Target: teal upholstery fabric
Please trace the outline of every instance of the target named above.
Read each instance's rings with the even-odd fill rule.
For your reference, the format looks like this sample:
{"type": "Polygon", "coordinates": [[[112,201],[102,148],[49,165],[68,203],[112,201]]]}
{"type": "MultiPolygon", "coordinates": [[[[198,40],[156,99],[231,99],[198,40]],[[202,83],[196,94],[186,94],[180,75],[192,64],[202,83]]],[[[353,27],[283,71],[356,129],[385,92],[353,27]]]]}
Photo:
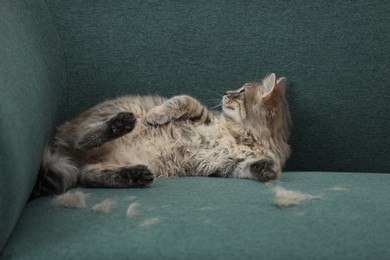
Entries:
{"type": "Polygon", "coordinates": [[[383,206],[388,202],[389,175],[377,173],[390,173],[389,147],[390,111],[388,103],[390,99],[390,29],[390,2],[386,1],[260,1],[202,1],[191,2],[147,0],[29,0],[0,0],[0,251],[25,207],[17,227],[2,254],[7,258],[50,258],[54,256],[93,257],[96,252],[102,257],[116,256],[124,258],[129,255],[159,257],[190,255],[195,258],[207,253],[212,259],[224,254],[225,258],[260,256],[267,258],[333,258],[344,259],[389,257],[388,236],[389,209],[383,206]],[[295,209],[279,210],[272,205],[273,194],[268,186],[251,181],[198,178],[159,180],[152,189],[122,190],[91,190],[91,203],[107,197],[118,197],[118,208],[110,215],[94,215],[86,210],[76,211],[50,208],[50,197],[25,204],[37,176],[43,148],[50,139],[54,127],[100,101],[126,94],[192,95],[211,108],[222,99],[216,94],[262,78],[271,71],[288,78],[287,94],[294,125],[291,141],[292,155],[285,170],[300,172],[284,174],[282,178],[283,185],[307,192],[323,193],[324,200],[307,202],[295,209]],[[129,221],[123,216],[127,203],[122,198],[128,194],[136,194],[144,206],[143,216],[129,221]],[[144,218],[157,216],[161,221],[148,229],[140,229],[139,225],[144,218]],[[325,190],[335,184],[345,185],[349,190],[339,192],[325,190]]]}
{"type": "Polygon", "coordinates": [[[390,172],[390,161],[388,156],[390,119],[389,99],[390,42],[390,1],[302,1],[226,1],[222,2],[208,1],[180,2],[176,1],[140,0],[136,1],[120,0],[115,1],[97,0],[52,0],[47,2],[52,11],[64,44],[70,87],[69,117],[73,116],[99,101],[122,94],[158,94],[168,96],[185,93],[195,96],[210,107],[218,104],[220,98],[208,90],[222,94],[225,90],[237,88],[243,83],[260,79],[268,73],[273,72],[288,79],[288,93],[294,125],[294,130],[291,140],[293,152],[286,170],[390,172]]]}
{"type": "Polygon", "coordinates": [[[66,77],[65,65],[58,35],[51,24],[53,23],[49,16],[49,10],[43,1],[0,1],[0,8],[0,249],[2,248],[13,228],[28,198],[37,175],[44,146],[49,140],[55,124],[59,122],[60,106],[64,102],[66,77]]]}
{"type": "Polygon", "coordinates": [[[278,184],[284,188],[322,196],[321,200],[305,201],[296,207],[280,209],[273,204],[275,196],[271,189],[277,184],[266,184],[247,180],[192,177],[167,180],[159,180],[149,189],[83,189],[82,191],[90,194],[86,209],[64,209],[51,207],[51,198],[39,199],[27,204],[22,216],[3,253],[4,259],[202,259],[384,259],[390,259],[389,235],[390,207],[388,207],[390,182],[390,174],[302,172],[286,172],[281,178],[278,184]],[[107,214],[92,213],[89,208],[107,198],[117,198],[117,207],[107,214]],[[129,204],[136,201],[140,202],[139,215],[132,218],[126,218],[126,211],[129,204]],[[144,221],[153,218],[159,219],[155,224],[147,227],[140,227],[144,221]],[[129,200],[128,196],[136,196],[136,200],[129,200]],[[331,190],[337,186],[340,190],[331,190]]]}

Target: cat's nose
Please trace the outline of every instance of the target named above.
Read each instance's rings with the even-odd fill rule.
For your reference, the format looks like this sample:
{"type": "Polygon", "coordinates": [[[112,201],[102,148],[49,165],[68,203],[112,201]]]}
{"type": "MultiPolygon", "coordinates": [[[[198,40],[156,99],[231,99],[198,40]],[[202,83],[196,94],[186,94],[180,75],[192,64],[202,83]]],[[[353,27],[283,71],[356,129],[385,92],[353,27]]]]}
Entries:
{"type": "Polygon", "coordinates": [[[223,92],[225,93],[222,95],[226,96],[230,93],[226,92],[223,92]]]}

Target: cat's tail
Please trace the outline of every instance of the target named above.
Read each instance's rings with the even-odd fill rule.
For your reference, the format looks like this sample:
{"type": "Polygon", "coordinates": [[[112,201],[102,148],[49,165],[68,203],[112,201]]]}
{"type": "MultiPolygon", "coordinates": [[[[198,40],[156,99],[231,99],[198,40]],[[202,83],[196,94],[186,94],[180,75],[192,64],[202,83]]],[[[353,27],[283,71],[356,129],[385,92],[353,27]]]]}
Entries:
{"type": "Polygon", "coordinates": [[[59,194],[63,193],[77,184],[78,174],[78,169],[77,167],[70,157],[66,156],[60,152],[50,147],[46,147],[44,151],[43,158],[39,173],[37,180],[29,200],[39,197],[49,195],[59,194]]]}

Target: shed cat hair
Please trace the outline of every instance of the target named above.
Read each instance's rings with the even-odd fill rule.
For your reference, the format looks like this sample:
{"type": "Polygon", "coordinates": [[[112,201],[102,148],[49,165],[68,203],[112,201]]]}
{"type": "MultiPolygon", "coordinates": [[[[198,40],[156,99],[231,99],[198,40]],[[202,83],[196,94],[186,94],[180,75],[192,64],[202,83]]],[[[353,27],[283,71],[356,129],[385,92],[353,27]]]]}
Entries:
{"type": "Polygon", "coordinates": [[[155,178],[167,177],[200,176],[243,178],[261,181],[275,180],[279,175],[290,153],[288,141],[292,125],[286,97],[286,78],[277,79],[274,73],[257,83],[248,83],[236,90],[225,92],[222,99],[222,112],[210,111],[197,100],[187,95],[175,96],[169,99],[157,96],[127,96],[103,102],[91,108],[74,119],[59,126],[51,143],[45,150],[40,174],[31,197],[63,193],[74,186],[117,188],[146,187],[152,184],[155,178]]]}
{"type": "Polygon", "coordinates": [[[275,205],[281,208],[283,208],[300,205],[299,204],[303,201],[308,200],[317,200],[322,198],[322,197],[318,195],[314,195],[303,193],[299,191],[297,191],[287,190],[282,187],[278,186],[272,189],[275,193],[275,205]]]}

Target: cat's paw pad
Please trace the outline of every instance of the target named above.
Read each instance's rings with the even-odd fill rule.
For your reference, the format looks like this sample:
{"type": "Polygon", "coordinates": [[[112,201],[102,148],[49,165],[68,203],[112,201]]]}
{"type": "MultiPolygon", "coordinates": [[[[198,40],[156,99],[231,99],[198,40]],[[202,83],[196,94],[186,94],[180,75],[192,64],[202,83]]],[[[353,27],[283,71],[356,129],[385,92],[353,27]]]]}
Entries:
{"type": "Polygon", "coordinates": [[[171,120],[171,119],[167,114],[162,112],[160,108],[154,108],[147,113],[146,118],[146,122],[151,125],[157,126],[158,125],[164,125],[170,122],[171,120]]]}
{"type": "Polygon", "coordinates": [[[144,165],[136,165],[134,166],[124,167],[119,170],[116,174],[114,180],[115,184],[114,186],[119,188],[140,187],[144,187],[148,186],[152,184],[154,180],[154,174],[144,165]]]}
{"type": "Polygon", "coordinates": [[[133,186],[142,187],[148,186],[152,184],[154,180],[154,174],[144,165],[137,165],[132,167],[131,168],[131,174],[130,176],[133,186]]]}
{"type": "Polygon", "coordinates": [[[114,137],[118,137],[128,133],[132,131],[134,128],[136,124],[136,118],[134,114],[130,112],[122,112],[120,113],[119,113],[114,117],[108,121],[108,125],[110,134],[114,137]]]}
{"type": "Polygon", "coordinates": [[[270,160],[264,159],[256,162],[250,165],[250,168],[251,172],[256,179],[261,181],[264,182],[272,180],[276,180],[277,176],[276,172],[273,169],[274,163],[270,160]]]}

